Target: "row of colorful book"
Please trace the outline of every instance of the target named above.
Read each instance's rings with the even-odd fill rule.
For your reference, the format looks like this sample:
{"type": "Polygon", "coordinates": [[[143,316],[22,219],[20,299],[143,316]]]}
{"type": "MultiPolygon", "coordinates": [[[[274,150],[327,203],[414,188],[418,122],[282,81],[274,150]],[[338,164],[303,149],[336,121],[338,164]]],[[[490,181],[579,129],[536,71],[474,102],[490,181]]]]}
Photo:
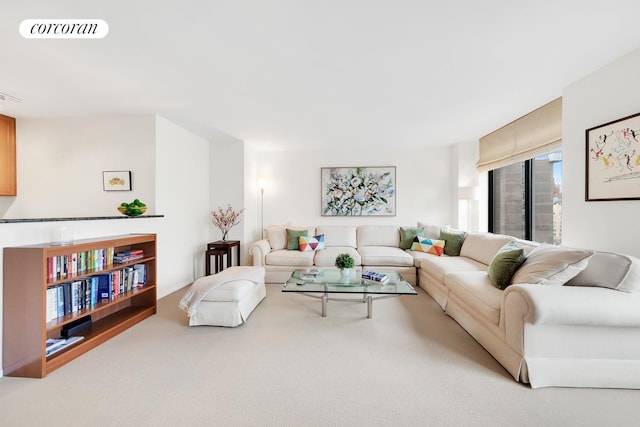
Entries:
{"type": "Polygon", "coordinates": [[[79,275],[94,271],[100,271],[113,265],[114,251],[114,247],[100,249],[51,257],[47,258],[47,276],[49,281],[62,279],[75,275],[79,275]]]}
{"type": "Polygon", "coordinates": [[[135,288],[142,287],[146,285],[146,264],[135,264],[125,268],[107,273],[99,274],[47,288],[46,317],[46,322],[85,309],[89,309],[96,305],[100,300],[114,298],[119,295],[130,291],[135,288]]]}
{"type": "Polygon", "coordinates": [[[100,271],[117,264],[129,263],[144,257],[144,253],[141,249],[115,253],[113,247],[99,249],[77,253],[74,253],[47,258],[47,276],[49,281],[58,280],[95,271],[100,271]]]}

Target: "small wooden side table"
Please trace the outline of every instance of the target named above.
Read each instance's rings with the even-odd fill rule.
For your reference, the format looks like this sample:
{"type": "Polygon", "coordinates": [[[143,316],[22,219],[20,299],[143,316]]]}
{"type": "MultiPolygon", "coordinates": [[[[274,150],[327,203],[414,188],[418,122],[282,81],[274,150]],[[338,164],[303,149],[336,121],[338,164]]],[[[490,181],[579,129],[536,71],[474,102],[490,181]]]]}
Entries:
{"type": "Polygon", "coordinates": [[[226,267],[230,267],[232,264],[232,248],[236,247],[236,255],[237,265],[240,265],[240,240],[230,240],[224,241],[221,240],[213,242],[207,244],[207,249],[205,253],[205,275],[211,275],[211,256],[215,256],[215,274],[224,269],[224,265],[223,261],[225,256],[227,257],[226,267]]]}

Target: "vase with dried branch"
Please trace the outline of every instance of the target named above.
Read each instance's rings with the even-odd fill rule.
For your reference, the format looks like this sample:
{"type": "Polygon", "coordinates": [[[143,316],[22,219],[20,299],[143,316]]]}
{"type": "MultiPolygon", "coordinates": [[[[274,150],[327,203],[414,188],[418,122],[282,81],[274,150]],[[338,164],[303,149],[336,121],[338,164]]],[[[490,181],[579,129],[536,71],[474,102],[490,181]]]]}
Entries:
{"type": "Polygon", "coordinates": [[[211,218],[213,225],[220,229],[222,233],[222,240],[227,241],[228,234],[231,228],[237,225],[241,222],[242,216],[245,209],[243,208],[237,211],[234,210],[230,204],[223,210],[220,206],[218,209],[211,212],[211,218]]]}

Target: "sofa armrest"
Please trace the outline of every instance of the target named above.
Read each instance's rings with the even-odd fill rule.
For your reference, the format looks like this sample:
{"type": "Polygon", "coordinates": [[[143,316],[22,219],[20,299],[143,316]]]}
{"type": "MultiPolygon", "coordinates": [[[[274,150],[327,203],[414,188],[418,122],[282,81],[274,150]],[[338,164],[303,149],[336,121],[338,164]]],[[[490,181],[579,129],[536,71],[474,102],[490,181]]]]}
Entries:
{"type": "Polygon", "coordinates": [[[504,291],[500,323],[504,327],[506,343],[515,350],[522,352],[524,344],[524,333],[526,323],[534,326],[541,325],[599,326],[610,327],[640,327],[640,293],[627,293],[605,288],[573,286],[559,286],[524,284],[517,284],[509,287],[504,291]]]}
{"type": "Polygon", "coordinates": [[[562,286],[521,284],[508,287],[505,291],[504,298],[504,305],[506,309],[510,302],[510,295],[514,293],[519,294],[521,298],[528,306],[524,320],[532,324],[551,324],[574,325],[603,326],[618,326],[629,327],[640,326],[640,293],[628,293],[600,287],[562,286]]]}
{"type": "Polygon", "coordinates": [[[252,256],[254,266],[264,266],[266,263],[266,255],[271,252],[271,248],[269,243],[267,239],[262,239],[251,244],[249,251],[252,256]]]}

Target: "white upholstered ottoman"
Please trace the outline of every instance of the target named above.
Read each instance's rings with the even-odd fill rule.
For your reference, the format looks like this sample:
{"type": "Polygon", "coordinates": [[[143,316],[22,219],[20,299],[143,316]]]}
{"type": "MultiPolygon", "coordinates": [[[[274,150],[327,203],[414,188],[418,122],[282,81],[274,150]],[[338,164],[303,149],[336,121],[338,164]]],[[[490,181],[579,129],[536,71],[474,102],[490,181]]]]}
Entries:
{"type": "Polygon", "coordinates": [[[244,266],[234,266],[214,275],[207,276],[197,279],[183,297],[180,303],[180,307],[189,313],[189,326],[207,325],[216,326],[235,327],[245,322],[254,309],[266,295],[265,282],[264,284],[265,271],[264,267],[244,266]]]}

